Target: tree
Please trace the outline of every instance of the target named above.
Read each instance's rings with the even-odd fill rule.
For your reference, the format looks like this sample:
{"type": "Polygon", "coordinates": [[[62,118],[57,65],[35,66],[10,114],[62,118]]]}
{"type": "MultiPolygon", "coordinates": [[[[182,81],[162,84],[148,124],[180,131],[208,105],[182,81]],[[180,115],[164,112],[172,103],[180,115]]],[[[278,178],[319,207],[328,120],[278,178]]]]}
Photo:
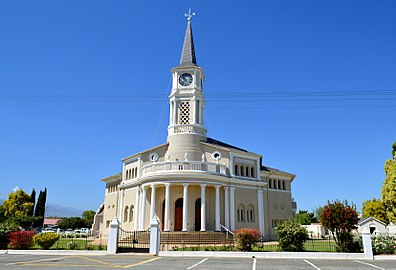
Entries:
{"type": "Polygon", "coordinates": [[[310,225],[311,223],[315,223],[318,221],[315,216],[313,212],[309,212],[306,210],[299,210],[299,211],[296,216],[296,219],[299,224],[304,225],[310,225]]]}
{"type": "Polygon", "coordinates": [[[17,189],[16,191],[11,193],[8,196],[8,200],[3,201],[4,211],[5,217],[9,218],[10,217],[22,216],[26,215],[30,212],[33,205],[30,201],[30,196],[25,192],[21,189],[17,189]]]}
{"type": "Polygon", "coordinates": [[[86,227],[86,223],[85,222],[82,218],[78,217],[71,217],[69,218],[64,218],[58,221],[57,224],[60,229],[74,229],[86,227]]]}
{"type": "Polygon", "coordinates": [[[320,220],[320,218],[323,211],[323,206],[320,206],[316,207],[314,211],[315,213],[315,217],[319,222],[320,220]]]}
{"type": "Polygon", "coordinates": [[[382,188],[382,201],[384,205],[387,215],[387,219],[391,222],[396,223],[396,141],[392,146],[393,159],[388,159],[385,164],[384,168],[386,176],[382,188]]]}
{"type": "Polygon", "coordinates": [[[362,217],[373,217],[386,223],[389,223],[385,207],[381,200],[376,200],[378,199],[373,198],[373,200],[367,200],[362,203],[362,217]]]}
{"type": "Polygon", "coordinates": [[[30,196],[30,201],[33,205],[31,209],[27,215],[31,216],[32,218],[34,215],[34,209],[36,197],[36,193],[34,187],[30,196]]]}
{"type": "Polygon", "coordinates": [[[91,228],[89,227],[93,227],[92,226],[96,212],[92,210],[87,210],[85,211],[84,211],[82,215],[82,219],[85,221],[86,225],[86,227],[91,228]]]}
{"type": "Polygon", "coordinates": [[[46,187],[44,191],[40,191],[36,206],[35,212],[34,215],[36,217],[40,217],[44,218],[45,214],[46,199],[47,195],[47,190],[46,187]]]}
{"type": "Polygon", "coordinates": [[[3,205],[0,205],[0,223],[4,222],[6,219],[5,214],[5,210],[3,205]]]}
{"type": "Polygon", "coordinates": [[[354,243],[352,239],[351,230],[356,229],[356,225],[358,221],[358,216],[355,204],[349,205],[347,201],[341,202],[338,200],[331,202],[330,201],[323,208],[320,221],[324,227],[331,231],[337,246],[337,251],[342,252],[351,252],[354,247],[354,243]]]}

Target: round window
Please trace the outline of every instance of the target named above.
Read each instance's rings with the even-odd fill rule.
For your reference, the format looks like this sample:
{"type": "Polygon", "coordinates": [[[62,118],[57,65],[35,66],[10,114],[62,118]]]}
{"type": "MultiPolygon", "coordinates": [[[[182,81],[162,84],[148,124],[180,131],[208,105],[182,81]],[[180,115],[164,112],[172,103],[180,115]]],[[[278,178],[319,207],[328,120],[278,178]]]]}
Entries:
{"type": "Polygon", "coordinates": [[[216,151],[211,154],[213,155],[211,155],[214,160],[219,161],[221,158],[221,153],[218,151],[216,151]]]}
{"type": "Polygon", "coordinates": [[[158,154],[156,153],[151,153],[149,156],[150,161],[155,162],[158,160],[158,154]]]}

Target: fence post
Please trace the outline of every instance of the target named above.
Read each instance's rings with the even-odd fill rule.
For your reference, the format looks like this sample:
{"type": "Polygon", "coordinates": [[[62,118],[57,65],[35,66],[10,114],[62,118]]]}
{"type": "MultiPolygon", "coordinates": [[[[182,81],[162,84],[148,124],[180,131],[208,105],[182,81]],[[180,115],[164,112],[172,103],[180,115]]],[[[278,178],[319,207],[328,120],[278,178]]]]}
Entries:
{"type": "Polygon", "coordinates": [[[156,256],[159,254],[160,244],[160,236],[159,221],[154,217],[150,222],[150,248],[149,253],[156,256]]]}
{"type": "Polygon", "coordinates": [[[117,253],[118,243],[119,222],[117,218],[115,218],[111,220],[108,237],[107,252],[107,254],[115,254],[117,253]]]}
{"type": "Polygon", "coordinates": [[[364,249],[365,258],[369,259],[373,259],[374,258],[373,256],[372,245],[371,236],[368,228],[364,228],[362,232],[363,247],[364,249]]]}

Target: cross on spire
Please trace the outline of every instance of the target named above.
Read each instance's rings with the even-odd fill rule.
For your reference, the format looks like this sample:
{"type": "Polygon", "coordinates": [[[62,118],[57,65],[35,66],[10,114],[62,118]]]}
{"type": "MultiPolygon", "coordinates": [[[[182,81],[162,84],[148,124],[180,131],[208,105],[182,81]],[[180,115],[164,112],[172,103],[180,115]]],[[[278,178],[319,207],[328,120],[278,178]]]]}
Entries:
{"type": "Polygon", "coordinates": [[[196,15],[194,14],[196,13],[192,13],[191,10],[191,9],[190,7],[188,13],[186,13],[184,14],[188,21],[191,21],[191,18],[196,15]]]}
{"type": "Polygon", "coordinates": [[[196,59],[194,45],[192,32],[191,23],[191,18],[196,14],[192,12],[190,8],[187,14],[186,12],[185,15],[187,17],[187,21],[188,21],[184,40],[182,53],[180,62],[180,66],[196,66],[196,59]]]}

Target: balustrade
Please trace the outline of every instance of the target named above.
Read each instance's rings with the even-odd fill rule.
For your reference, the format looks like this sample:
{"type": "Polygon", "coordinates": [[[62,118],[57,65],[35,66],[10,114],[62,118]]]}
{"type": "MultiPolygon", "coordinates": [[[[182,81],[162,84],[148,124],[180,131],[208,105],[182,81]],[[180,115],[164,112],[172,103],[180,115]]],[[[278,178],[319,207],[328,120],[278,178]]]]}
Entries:
{"type": "Polygon", "coordinates": [[[181,162],[163,162],[148,164],[143,167],[143,175],[157,172],[162,171],[160,172],[167,171],[189,171],[208,172],[221,174],[226,176],[226,166],[221,164],[211,163],[206,162],[186,161],[181,162]]]}

